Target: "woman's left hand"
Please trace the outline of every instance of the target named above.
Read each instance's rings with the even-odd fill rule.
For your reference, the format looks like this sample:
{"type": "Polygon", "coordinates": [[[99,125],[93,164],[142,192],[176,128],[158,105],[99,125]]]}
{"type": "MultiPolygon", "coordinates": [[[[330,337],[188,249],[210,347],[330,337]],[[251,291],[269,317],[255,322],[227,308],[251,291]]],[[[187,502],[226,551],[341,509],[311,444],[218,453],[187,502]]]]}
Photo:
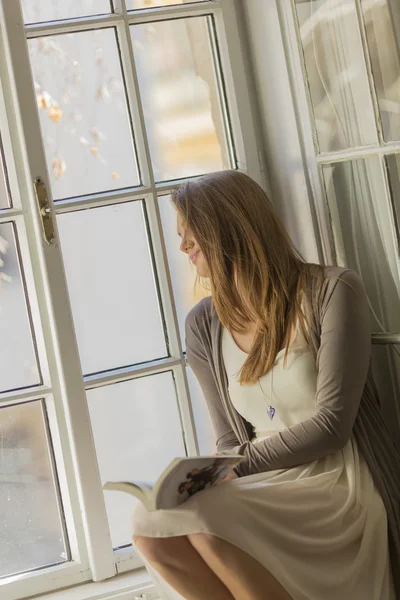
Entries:
{"type": "Polygon", "coordinates": [[[225,482],[238,478],[238,475],[232,470],[224,477],[217,482],[217,486],[218,485],[225,482]]]}

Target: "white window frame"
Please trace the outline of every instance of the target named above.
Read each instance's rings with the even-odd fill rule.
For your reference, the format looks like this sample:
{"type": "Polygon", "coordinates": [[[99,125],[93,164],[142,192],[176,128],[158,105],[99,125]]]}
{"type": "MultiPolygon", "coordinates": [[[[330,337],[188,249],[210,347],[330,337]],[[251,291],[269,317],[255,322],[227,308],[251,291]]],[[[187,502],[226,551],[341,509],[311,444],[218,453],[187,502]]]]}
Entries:
{"type": "Polygon", "coordinates": [[[259,124],[254,109],[254,98],[250,89],[240,25],[241,11],[240,0],[214,0],[127,13],[125,0],[113,0],[114,14],[73,19],[24,27],[20,1],[0,0],[0,77],[2,84],[0,99],[0,113],[6,158],[14,204],[14,208],[0,212],[0,223],[12,219],[17,225],[36,341],[43,377],[43,386],[22,393],[0,394],[0,406],[43,397],[47,408],[71,550],[71,561],[61,565],[13,576],[1,581],[0,588],[9,600],[15,600],[92,580],[101,581],[143,565],[132,549],[113,553],[84,389],[131,379],[172,369],[174,373],[186,447],[189,455],[198,454],[198,448],[174,301],[156,193],[168,193],[181,182],[155,183],[141,105],[138,99],[138,80],[134,67],[132,46],[128,27],[132,23],[208,14],[213,14],[218,42],[238,167],[265,187],[259,124]],[[32,182],[39,176],[44,180],[53,210],[57,214],[76,209],[77,200],[53,204],[29,59],[26,37],[108,26],[115,26],[120,45],[130,111],[134,127],[138,161],[144,185],[125,191],[94,194],[85,198],[80,207],[94,207],[143,197],[147,209],[171,354],[169,358],[126,369],[116,369],[107,375],[82,379],[76,339],[57,233],[55,245],[47,245],[42,238],[41,225],[32,182]]]}
{"type": "MultiPolygon", "coordinates": [[[[393,205],[385,162],[385,156],[400,152],[400,142],[385,142],[381,125],[377,95],[363,22],[362,9],[360,0],[354,0],[356,9],[363,51],[365,58],[366,74],[371,94],[375,120],[376,136],[374,144],[331,152],[319,152],[312,102],[307,82],[306,68],[301,49],[301,41],[296,19],[295,0],[283,0],[276,2],[280,28],[282,35],[291,87],[293,104],[296,112],[306,176],[310,184],[311,198],[317,217],[323,253],[323,259],[328,264],[340,263],[341,247],[333,237],[333,230],[340,231],[340,223],[335,219],[335,215],[330,213],[323,183],[322,165],[363,158],[374,155],[379,158],[382,178],[384,182],[385,195],[384,199],[389,213],[392,227],[390,233],[394,238],[396,248],[400,246],[396,234],[396,226],[393,205]]],[[[400,333],[396,332],[374,333],[371,340],[375,344],[400,344],[400,333]]],[[[397,264],[400,272],[400,260],[397,264]]]]}

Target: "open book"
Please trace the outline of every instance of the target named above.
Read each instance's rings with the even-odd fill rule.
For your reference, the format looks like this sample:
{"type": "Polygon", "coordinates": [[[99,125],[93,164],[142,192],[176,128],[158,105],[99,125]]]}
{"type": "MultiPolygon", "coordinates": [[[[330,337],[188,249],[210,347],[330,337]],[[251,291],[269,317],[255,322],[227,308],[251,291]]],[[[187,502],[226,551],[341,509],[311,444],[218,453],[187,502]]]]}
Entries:
{"type": "Polygon", "coordinates": [[[175,458],[166,468],[154,484],[137,481],[120,481],[108,482],[103,485],[103,489],[125,492],[134,496],[143,502],[148,511],[153,511],[159,509],[165,509],[177,507],[193,495],[213,485],[227,474],[238,463],[244,458],[240,455],[228,455],[216,456],[208,456],[175,458]]]}

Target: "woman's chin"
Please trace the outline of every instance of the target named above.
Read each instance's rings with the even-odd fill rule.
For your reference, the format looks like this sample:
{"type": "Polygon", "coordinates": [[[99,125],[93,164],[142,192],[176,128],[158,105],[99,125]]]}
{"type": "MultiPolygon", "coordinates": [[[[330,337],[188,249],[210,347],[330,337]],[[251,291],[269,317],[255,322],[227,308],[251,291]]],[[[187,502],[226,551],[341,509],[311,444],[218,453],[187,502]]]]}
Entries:
{"type": "Polygon", "coordinates": [[[204,278],[208,278],[209,276],[209,274],[208,269],[203,266],[199,265],[196,265],[197,275],[200,277],[204,278]]]}

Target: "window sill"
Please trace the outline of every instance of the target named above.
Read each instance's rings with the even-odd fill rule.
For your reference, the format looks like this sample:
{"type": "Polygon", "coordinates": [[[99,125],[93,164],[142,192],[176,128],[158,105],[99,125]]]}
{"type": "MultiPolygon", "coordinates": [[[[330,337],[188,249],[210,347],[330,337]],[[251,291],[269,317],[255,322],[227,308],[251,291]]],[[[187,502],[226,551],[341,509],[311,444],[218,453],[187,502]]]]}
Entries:
{"type": "Polygon", "coordinates": [[[157,592],[150,576],[145,568],[140,569],[119,575],[101,582],[90,582],[42,595],[42,600],[111,600],[115,599],[122,600],[159,600],[159,596],[157,592]]]}

